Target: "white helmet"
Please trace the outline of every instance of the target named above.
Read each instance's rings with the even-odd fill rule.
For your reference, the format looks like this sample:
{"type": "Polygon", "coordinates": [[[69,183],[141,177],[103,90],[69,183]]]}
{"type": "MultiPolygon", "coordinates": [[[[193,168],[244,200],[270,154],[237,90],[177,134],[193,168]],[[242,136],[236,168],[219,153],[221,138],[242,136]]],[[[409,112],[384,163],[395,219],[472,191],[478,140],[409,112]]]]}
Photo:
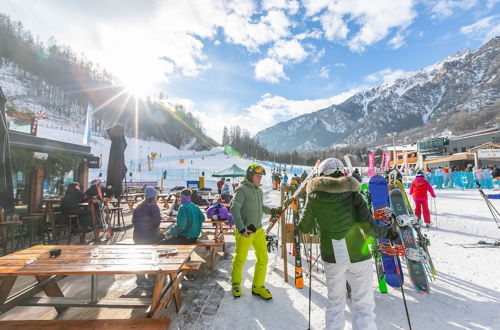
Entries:
{"type": "Polygon", "coordinates": [[[318,171],[319,175],[326,176],[331,174],[337,171],[343,172],[344,170],[344,166],[342,162],[338,159],[336,158],[328,158],[321,162],[319,166],[318,171]]]}

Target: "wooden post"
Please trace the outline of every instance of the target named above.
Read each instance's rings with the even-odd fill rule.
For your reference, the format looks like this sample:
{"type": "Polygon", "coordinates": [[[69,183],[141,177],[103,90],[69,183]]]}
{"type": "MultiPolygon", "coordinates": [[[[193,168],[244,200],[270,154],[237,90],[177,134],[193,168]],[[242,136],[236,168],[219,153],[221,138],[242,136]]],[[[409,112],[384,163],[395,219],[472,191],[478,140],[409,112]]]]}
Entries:
{"type": "Polygon", "coordinates": [[[36,169],[32,171],[30,179],[30,185],[29,189],[30,195],[28,206],[28,209],[30,214],[40,209],[41,207],[43,195],[43,191],[44,169],[36,169]]]}
{"type": "Polygon", "coordinates": [[[89,175],[88,164],[86,160],[85,159],[78,167],[78,180],[82,189],[82,191],[86,191],[88,188],[89,179],[89,175]]]}
{"type": "MultiPolygon", "coordinates": [[[[288,270],[287,257],[286,236],[285,223],[286,225],[286,216],[285,214],[281,220],[282,242],[282,255],[283,261],[284,281],[288,283],[288,270]]],[[[282,185],[280,190],[281,192],[281,199],[280,203],[282,208],[284,207],[285,197],[285,192],[284,185],[282,185]]]]}

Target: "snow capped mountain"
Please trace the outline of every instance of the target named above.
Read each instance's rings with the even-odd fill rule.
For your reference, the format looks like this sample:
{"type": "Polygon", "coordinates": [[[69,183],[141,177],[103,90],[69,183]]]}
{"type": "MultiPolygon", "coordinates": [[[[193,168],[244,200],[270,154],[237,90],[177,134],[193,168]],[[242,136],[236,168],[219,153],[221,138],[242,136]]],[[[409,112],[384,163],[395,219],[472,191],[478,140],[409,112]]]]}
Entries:
{"type": "Polygon", "coordinates": [[[373,142],[391,132],[401,132],[433,122],[458,112],[478,112],[493,105],[500,94],[500,36],[491,40],[475,52],[468,49],[452,55],[437,63],[417,71],[408,72],[393,81],[359,92],[342,103],[277,124],[258,133],[256,137],[269,151],[284,151],[291,150],[306,151],[322,149],[333,144],[344,143],[352,144],[373,142]]]}

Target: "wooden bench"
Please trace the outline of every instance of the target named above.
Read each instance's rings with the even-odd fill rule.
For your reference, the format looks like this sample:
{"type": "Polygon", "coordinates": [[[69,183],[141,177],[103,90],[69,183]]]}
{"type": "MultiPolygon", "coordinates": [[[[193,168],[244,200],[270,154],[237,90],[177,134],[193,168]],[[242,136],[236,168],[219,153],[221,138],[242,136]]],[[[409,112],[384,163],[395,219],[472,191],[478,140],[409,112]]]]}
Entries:
{"type": "Polygon", "coordinates": [[[199,271],[203,262],[201,261],[189,261],[184,264],[181,269],[183,271],[192,272],[199,271]]]}
{"type": "Polygon", "coordinates": [[[225,244],[224,243],[223,241],[219,241],[202,239],[198,239],[196,245],[198,246],[202,246],[207,248],[210,249],[210,269],[212,270],[214,269],[216,265],[216,261],[217,251],[216,252],[217,247],[221,247],[225,244]]]}
{"type": "Polygon", "coordinates": [[[121,330],[125,329],[132,330],[161,330],[168,329],[172,319],[164,318],[157,318],[153,319],[149,318],[143,318],[139,319],[106,319],[86,320],[82,319],[62,320],[16,320],[0,321],[0,329],[21,330],[38,330],[42,329],[53,330],[101,329],[112,330],[121,330]]]}

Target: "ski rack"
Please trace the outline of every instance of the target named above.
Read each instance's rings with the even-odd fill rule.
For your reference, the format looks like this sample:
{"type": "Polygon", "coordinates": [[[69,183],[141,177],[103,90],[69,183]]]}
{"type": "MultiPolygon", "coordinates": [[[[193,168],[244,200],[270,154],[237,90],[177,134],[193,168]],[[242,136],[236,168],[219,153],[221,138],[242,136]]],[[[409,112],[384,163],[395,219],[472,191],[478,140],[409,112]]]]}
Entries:
{"type": "Polygon", "coordinates": [[[284,281],[288,283],[288,266],[287,255],[288,257],[287,248],[287,226],[293,222],[287,220],[291,214],[293,205],[297,206],[295,201],[299,199],[307,184],[310,180],[316,176],[318,168],[319,168],[320,160],[318,160],[307,177],[304,180],[298,188],[292,193],[285,184],[280,185],[281,199],[280,203],[282,210],[278,216],[271,216],[269,219],[270,224],[266,230],[266,235],[268,235],[275,225],[281,220],[281,250],[283,262],[283,267],[284,281]],[[291,196],[286,196],[286,193],[291,193],[291,196]]]}

